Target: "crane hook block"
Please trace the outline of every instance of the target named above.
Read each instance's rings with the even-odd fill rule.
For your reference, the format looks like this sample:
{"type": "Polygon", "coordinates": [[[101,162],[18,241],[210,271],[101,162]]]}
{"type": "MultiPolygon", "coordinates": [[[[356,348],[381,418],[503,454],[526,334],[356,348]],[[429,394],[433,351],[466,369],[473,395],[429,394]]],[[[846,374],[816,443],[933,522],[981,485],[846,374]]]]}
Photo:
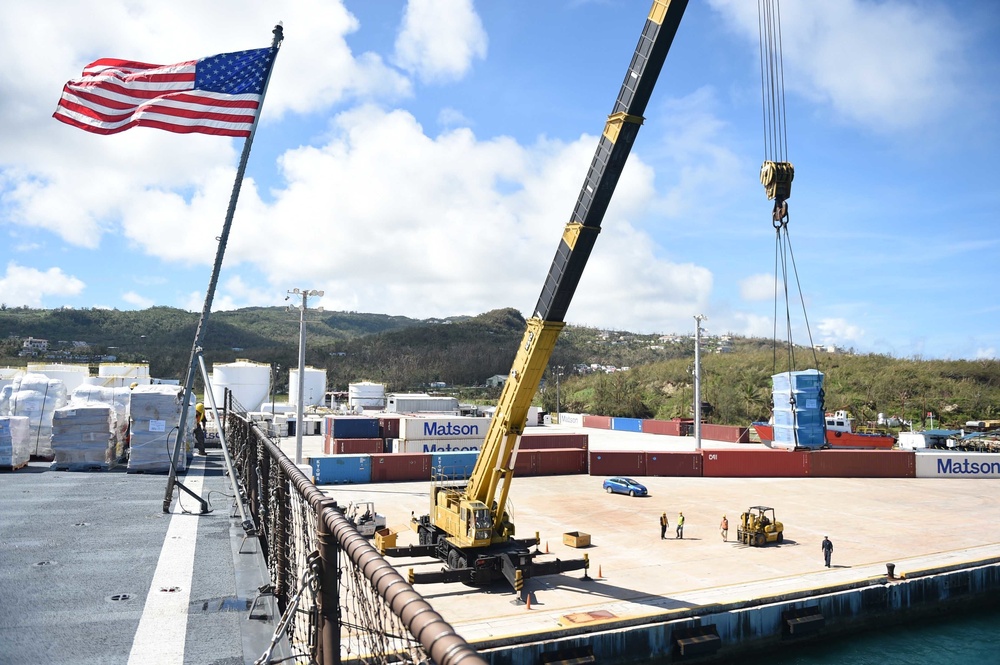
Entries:
{"type": "Polygon", "coordinates": [[[791,184],[794,177],[794,166],[789,162],[783,162],[765,161],[761,167],[760,180],[764,186],[768,200],[775,199],[779,202],[783,202],[790,197],[791,184]]]}

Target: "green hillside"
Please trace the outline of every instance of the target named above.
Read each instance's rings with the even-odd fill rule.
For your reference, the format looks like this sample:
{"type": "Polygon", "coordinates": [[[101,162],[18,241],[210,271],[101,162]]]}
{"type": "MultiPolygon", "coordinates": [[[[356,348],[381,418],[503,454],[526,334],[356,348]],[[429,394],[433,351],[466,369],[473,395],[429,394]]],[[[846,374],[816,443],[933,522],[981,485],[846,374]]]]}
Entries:
{"type": "MultiPolygon", "coordinates": [[[[329,389],[346,390],[349,383],[364,380],[385,383],[389,391],[425,390],[429,384],[441,382],[464,399],[490,401],[499,393],[482,387],[491,375],[507,375],[526,324],[518,310],[506,308],[471,317],[420,320],[403,317],[353,312],[307,312],[307,365],[326,369],[329,389]]],[[[693,399],[693,341],[690,335],[660,336],[567,325],[555,348],[548,377],[537,402],[550,411],[556,408],[555,368],[562,367],[559,395],[561,410],[627,417],[691,417],[693,399]]],[[[140,311],[0,308],[0,364],[22,366],[29,362],[148,362],[153,377],[183,379],[199,315],[174,308],[155,307],[140,311]],[[49,340],[47,357],[28,358],[18,355],[27,337],[49,340]]],[[[879,413],[926,424],[928,411],[935,414],[935,426],[961,426],[966,421],[1000,418],[1000,363],[994,360],[966,361],[900,359],[887,356],[824,352],[817,355],[815,366],[826,375],[826,410],[847,409],[861,422],[873,421],[879,413]]],[[[725,424],[745,424],[769,416],[771,374],[785,370],[771,340],[729,337],[703,339],[702,401],[709,402],[708,421],[725,424]]],[[[208,365],[244,358],[279,367],[277,392],[286,392],[288,369],[298,364],[299,314],[279,306],[212,313],[205,336],[204,355],[208,365]]],[[[796,369],[814,368],[813,353],[798,348],[796,369]]]]}

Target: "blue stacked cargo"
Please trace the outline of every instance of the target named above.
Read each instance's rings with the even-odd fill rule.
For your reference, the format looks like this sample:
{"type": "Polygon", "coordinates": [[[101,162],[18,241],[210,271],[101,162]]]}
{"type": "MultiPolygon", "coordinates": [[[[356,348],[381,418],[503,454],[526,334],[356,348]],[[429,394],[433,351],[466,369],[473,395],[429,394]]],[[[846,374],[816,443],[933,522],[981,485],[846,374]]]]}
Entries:
{"type": "Polygon", "coordinates": [[[772,376],[773,421],[774,420],[772,447],[791,449],[800,448],[820,448],[826,445],[823,374],[817,370],[803,370],[777,374],[772,376]]]}
{"type": "Polygon", "coordinates": [[[460,479],[466,479],[470,477],[479,455],[479,450],[470,450],[468,451],[439,451],[431,453],[431,472],[433,477],[440,480],[447,479],[451,480],[460,479]]]}
{"type": "Polygon", "coordinates": [[[318,485],[345,484],[365,484],[371,482],[371,468],[370,455],[364,454],[345,454],[341,455],[335,455],[312,457],[311,461],[314,483],[318,485]]]}

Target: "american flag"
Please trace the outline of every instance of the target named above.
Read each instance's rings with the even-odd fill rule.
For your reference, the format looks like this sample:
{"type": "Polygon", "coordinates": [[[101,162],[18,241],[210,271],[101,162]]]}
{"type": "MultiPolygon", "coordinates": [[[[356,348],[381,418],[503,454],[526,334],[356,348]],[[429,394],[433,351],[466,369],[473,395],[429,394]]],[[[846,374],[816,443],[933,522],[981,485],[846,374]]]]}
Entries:
{"type": "Polygon", "coordinates": [[[264,48],[216,55],[171,65],[159,65],[115,59],[100,59],[88,65],[80,78],[67,81],[53,118],[92,133],[114,134],[136,126],[152,127],[178,133],[199,133],[239,137],[248,136],[263,95],[264,87],[274,49],[264,48]]]}

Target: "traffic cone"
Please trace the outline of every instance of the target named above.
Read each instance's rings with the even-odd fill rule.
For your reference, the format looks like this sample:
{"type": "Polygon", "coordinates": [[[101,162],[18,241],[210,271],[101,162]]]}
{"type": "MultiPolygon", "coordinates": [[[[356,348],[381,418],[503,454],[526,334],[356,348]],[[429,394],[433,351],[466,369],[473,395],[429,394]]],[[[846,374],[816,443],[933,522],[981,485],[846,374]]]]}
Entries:
{"type": "Polygon", "coordinates": [[[603,579],[602,570],[600,565],[599,564],[598,577],[599,579],[603,579]]]}
{"type": "Polygon", "coordinates": [[[527,610],[531,610],[531,594],[529,593],[527,594],[526,595],[526,608],[527,610]]]}
{"type": "Polygon", "coordinates": [[[547,540],[546,542],[546,548],[545,553],[547,554],[551,553],[549,551],[549,546],[547,540]]]}

